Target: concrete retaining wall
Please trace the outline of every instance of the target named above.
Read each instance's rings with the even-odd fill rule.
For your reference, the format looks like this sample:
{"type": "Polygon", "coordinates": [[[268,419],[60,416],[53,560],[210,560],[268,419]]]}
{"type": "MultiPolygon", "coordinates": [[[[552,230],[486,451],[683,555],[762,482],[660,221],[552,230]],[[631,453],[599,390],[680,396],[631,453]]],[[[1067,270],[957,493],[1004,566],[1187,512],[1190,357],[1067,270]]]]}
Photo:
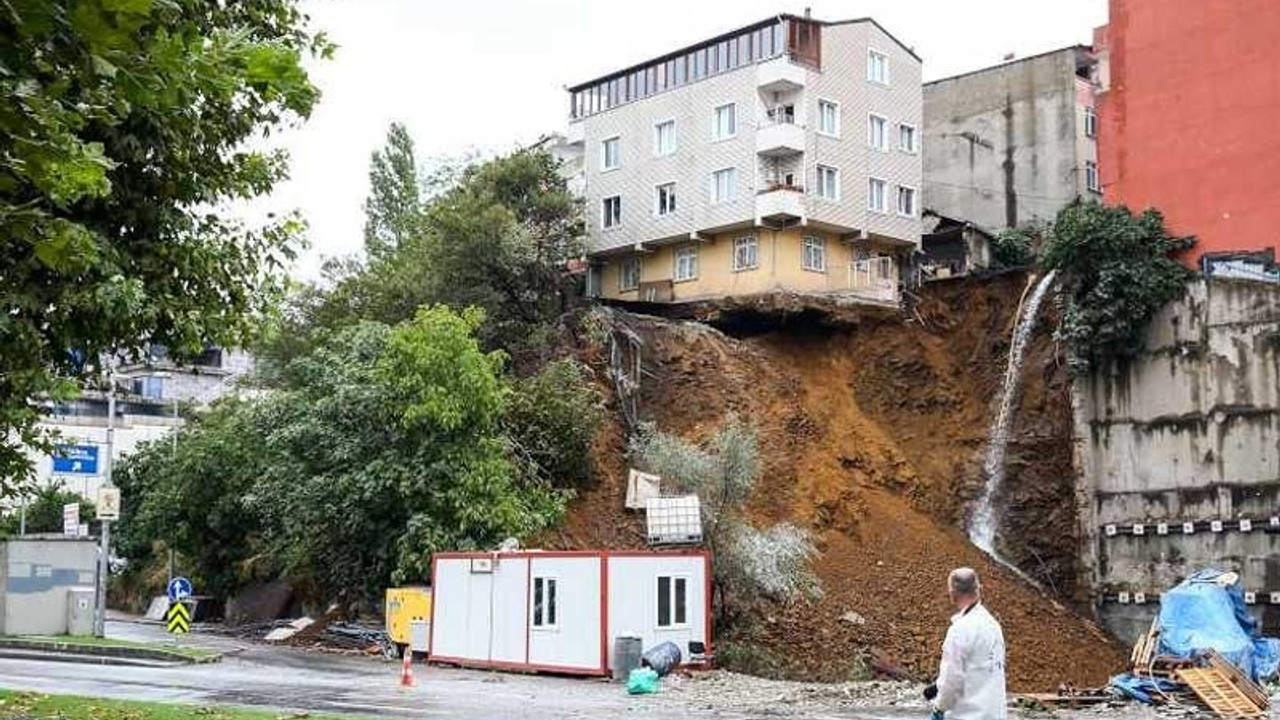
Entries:
{"type": "Polygon", "coordinates": [[[1269,527],[1269,519],[1280,514],[1280,286],[1237,280],[1214,279],[1193,282],[1185,299],[1162,310],[1147,329],[1146,351],[1137,359],[1100,370],[1077,381],[1073,390],[1076,441],[1077,501],[1081,522],[1083,587],[1091,587],[1102,621],[1123,638],[1133,638],[1150,623],[1158,593],[1194,570],[1210,565],[1239,571],[1246,590],[1260,593],[1255,610],[1270,633],[1280,633],[1280,604],[1270,605],[1268,592],[1280,592],[1280,528],[1269,527]],[[1120,592],[1143,593],[1152,601],[1145,605],[1121,605],[1116,601],[1120,592]],[[1248,533],[1239,530],[1238,519],[1250,519],[1254,527],[1248,533]],[[1183,534],[1182,522],[1201,522],[1192,534],[1183,534]],[[1157,535],[1154,524],[1169,522],[1168,535],[1157,535]],[[1223,520],[1222,532],[1210,531],[1207,522],[1223,520]],[[1133,534],[1134,523],[1146,526],[1142,535],[1133,534]],[[1117,526],[1109,536],[1106,526],[1117,526]]]}

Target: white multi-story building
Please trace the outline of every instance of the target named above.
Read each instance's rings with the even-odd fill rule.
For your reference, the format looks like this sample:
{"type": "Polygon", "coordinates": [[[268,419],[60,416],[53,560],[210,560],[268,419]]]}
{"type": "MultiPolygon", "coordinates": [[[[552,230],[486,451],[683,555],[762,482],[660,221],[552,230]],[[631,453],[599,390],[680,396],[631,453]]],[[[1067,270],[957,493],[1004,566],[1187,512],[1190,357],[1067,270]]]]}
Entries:
{"type": "Polygon", "coordinates": [[[589,292],[606,298],[650,302],[677,302],[785,291],[813,294],[848,294],[876,302],[897,302],[899,266],[921,241],[921,59],[871,19],[830,22],[783,14],[570,88],[571,114],[567,141],[581,149],[591,266],[589,292]]]}

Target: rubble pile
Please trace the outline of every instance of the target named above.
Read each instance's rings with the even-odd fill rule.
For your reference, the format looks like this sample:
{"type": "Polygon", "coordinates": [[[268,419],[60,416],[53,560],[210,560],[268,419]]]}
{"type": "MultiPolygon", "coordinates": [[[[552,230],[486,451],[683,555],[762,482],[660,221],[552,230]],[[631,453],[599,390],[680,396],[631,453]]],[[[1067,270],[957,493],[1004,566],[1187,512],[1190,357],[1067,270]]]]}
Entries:
{"type": "MultiPolygon", "coordinates": [[[[1021,401],[1012,429],[1006,485],[995,503],[1005,509],[1003,553],[1041,584],[1037,588],[972,547],[962,529],[966,508],[983,484],[981,460],[993,400],[1002,381],[1009,334],[1026,277],[1015,273],[981,282],[956,282],[926,298],[910,319],[875,319],[848,330],[806,326],[801,320],[732,337],[704,326],[620,313],[640,341],[643,369],[638,390],[639,417],[695,442],[707,442],[732,413],[756,426],[763,468],[748,512],[761,528],[786,521],[807,529],[820,552],[813,565],[825,591],[818,603],[772,606],[739,623],[731,640],[751,644],[769,655],[780,676],[840,682],[859,676],[871,659],[921,681],[935,673],[942,637],[952,612],[945,594],[945,576],[958,565],[974,566],[983,577],[988,607],[1004,626],[1009,644],[1009,683],[1014,691],[1052,691],[1065,681],[1084,687],[1103,685],[1125,666],[1126,653],[1099,628],[1073,611],[1077,532],[1072,488],[1069,383],[1051,340],[1052,322],[1043,323],[1028,348],[1021,401]]],[[[557,548],[642,547],[643,515],[624,510],[627,471],[625,417],[617,411],[601,429],[594,450],[599,482],[574,500],[563,528],[538,543],[557,548]]],[[[613,387],[601,383],[601,393],[615,403],[613,387]]]]}

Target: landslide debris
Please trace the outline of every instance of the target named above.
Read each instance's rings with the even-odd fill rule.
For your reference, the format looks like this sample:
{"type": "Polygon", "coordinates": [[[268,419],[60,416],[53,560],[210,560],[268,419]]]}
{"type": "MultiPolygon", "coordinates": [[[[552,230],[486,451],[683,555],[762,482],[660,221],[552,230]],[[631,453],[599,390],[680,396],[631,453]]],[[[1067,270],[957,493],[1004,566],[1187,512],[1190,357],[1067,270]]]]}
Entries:
{"type": "MultiPolygon", "coordinates": [[[[920,677],[932,675],[950,613],[943,590],[947,572],[960,565],[973,565],[983,575],[989,608],[1002,621],[1009,650],[1009,679],[1012,690],[1046,690],[1066,680],[1083,687],[1102,683],[1124,665],[1125,654],[1101,630],[1066,607],[1074,600],[1076,539],[1066,375],[1049,335],[1053,322],[1042,323],[1028,354],[1023,396],[1015,422],[1005,493],[997,501],[1006,514],[1003,548],[1044,590],[1023,581],[972,547],[962,531],[965,510],[981,484],[980,460],[1025,274],[1010,274],[983,281],[967,280],[928,287],[912,321],[876,319],[846,330],[797,324],[743,338],[729,337],[705,325],[618,314],[643,343],[638,415],[698,443],[707,441],[731,412],[756,424],[764,467],[749,511],[761,524],[789,521],[810,529],[821,553],[813,565],[825,592],[818,603],[776,607],[738,628],[735,640],[761,647],[786,675],[804,679],[843,681],[864,671],[870,657],[880,664],[899,664],[920,677]]],[[[643,516],[624,511],[626,428],[617,411],[599,432],[594,451],[600,482],[580,495],[552,544],[563,547],[634,547],[643,545],[643,516]]],[[[585,359],[602,368],[603,357],[583,344],[585,359]]]]}

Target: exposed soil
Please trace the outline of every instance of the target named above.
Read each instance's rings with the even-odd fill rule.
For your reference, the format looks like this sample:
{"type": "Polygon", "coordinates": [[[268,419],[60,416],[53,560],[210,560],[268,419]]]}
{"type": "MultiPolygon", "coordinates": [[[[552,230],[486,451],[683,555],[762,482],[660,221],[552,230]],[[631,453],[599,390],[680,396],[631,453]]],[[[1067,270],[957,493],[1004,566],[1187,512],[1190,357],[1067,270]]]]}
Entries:
{"type": "MultiPolygon", "coordinates": [[[[1009,680],[1014,690],[1046,690],[1065,680],[1081,685],[1099,684],[1124,667],[1124,654],[1094,625],[1058,603],[1074,599],[1076,539],[1071,464],[1070,415],[1066,377],[1048,331],[1054,313],[1035,336],[1024,368],[1024,390],[1009,454],[1006,490],[996,501],[1006,511],[1000,539],[1002,553],[1047,589],[1037,589],[972,547],[962,530],[967,507],[982,483],[981,459],[1025,274],[1010,274],[984,280],[956,281],[928,288],[910,319],[865,320],[855,328],[839,330],[801,320],[736,339],[704,325],[619,315],[644,343],[639,415],[694,442],[708,439],[733,413],[756,424],[764,467],[750,507],[752,520],[762,525],[786,520],[810,529],[822,554],[813,562],[825,594],[817,603],[774,608],[736,631],[739,639],[763,648],[798,679],[847,680],[868,654],[899,663],[922,678],[932,674],[950,613],[944,591],[946,572],[968,564],[983,574],[988,606],[1003,624],[1009,651],[1009,680]]],[[[624,511],[626,430],[618,413],[600,431],[595,448],[600,483],[580,496],[553,545],[633,547],[643,544],[643,517],[624,511]]]]}

